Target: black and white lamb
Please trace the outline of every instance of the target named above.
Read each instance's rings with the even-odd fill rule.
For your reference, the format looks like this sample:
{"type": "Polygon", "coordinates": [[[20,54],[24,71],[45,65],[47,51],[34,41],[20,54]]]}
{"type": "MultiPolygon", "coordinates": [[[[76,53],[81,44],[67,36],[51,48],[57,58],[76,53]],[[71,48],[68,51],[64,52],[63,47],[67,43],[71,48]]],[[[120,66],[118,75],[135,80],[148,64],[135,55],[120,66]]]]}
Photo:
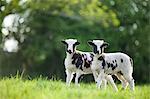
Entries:
{"type": "Polygon", "coordinates": [[[104,53],[104,49],[108,46],[108,43],[103,41],[104,40],[94,40],[87,42],[93,47],[94,57],[92,62],[91,69],[93,72],[93,76],[96,76],[98,72],[98,74],[97,83],[99,87],[101,85],[102,79],[103,79],[105,74],[112,75],[116,75],[117,77],[122,83],[123,88],[126,89],[126,88],[128,85],[128,84],[130,85],[130,89],[133,90],[134,90],[134,80],[132,76],[133,70],[133,62],[131,58],[127,55],[123,53],[119,52],[113,53],[104,53]]]}

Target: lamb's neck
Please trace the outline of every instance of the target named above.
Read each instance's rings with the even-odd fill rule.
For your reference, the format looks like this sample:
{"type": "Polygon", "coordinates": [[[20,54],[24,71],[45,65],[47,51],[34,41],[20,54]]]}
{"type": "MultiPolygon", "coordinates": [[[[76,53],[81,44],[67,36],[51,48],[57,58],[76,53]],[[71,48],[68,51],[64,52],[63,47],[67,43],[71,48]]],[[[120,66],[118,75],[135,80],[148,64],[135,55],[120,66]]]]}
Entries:
{"type": "Polygon", "coordinates": [[[94,54],[93,60],[98,60],[98,58],[103,54],[94,54]]]}
{"type": "Polygon", "coordinates": [[[66,58],[72,58],[73,57],[73,53],[70,54],[66,52],[66,58]]]}
{"type": "Polygon", "coordinates": [[[95,53],[94,58],[97,58],[101,56],[96,54],[95,53]]]}

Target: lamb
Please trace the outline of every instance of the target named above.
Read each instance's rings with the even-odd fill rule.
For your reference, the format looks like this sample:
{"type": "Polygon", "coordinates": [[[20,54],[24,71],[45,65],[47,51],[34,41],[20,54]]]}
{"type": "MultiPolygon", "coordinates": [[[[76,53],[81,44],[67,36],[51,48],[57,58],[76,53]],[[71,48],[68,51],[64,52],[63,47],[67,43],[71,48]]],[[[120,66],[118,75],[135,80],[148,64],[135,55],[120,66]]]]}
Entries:
{"type": "MultiPolygon", "coordinates": [[[[66,80],[66,84],[69,85],[70,85],[71,82],[73,77],[73,74],[76,73],[75,82],[76,85],[79,85],[78,82],[79,77],[84,74],[92,74],[91,68],[91,64],[93,60],[93,56],[94,56],[92,52],[84,52],[76,50],[76,46],[80,44],[76,39],[65,39],[67,40],[63,40],[62,43],[65,43],[63,44],[67,45],[66,56],[64,63],[66,71],[66,76],[67,74],[66,80]]],[[[111,76],[112,75],[108,75],[103,79],[104,83],[104,89],[106,86],[106,80],[107,80],[111,83],[115,90],[116,91],[118,90],[111,76]]],[[[96,79],[98,75],[97,75],[93,78],[96,79]]]]}
{"type": "Polygon", "coordinates": [[[123,53],[119,52],[113,53],[104,53],[104,49],[107,48],[107,47],[109,44],[103,40],[94,40],[87,42],[93,47],[94,57],[92,62],[91,69],[93,72],[93,76],[95,76],[98,72],[97,85],[99,86],[101,85],[102,79],[103,79],[105,74],[112,75],[118,76],[116,77],[121,81],[123,88],[123,90],[124,88],[125,90],[129,83],[130,87],[131,88],[129,89],[134,90],[134,80],[132,76],[133,70],[133,62],[131,58],[127,55],[123,53]]]}

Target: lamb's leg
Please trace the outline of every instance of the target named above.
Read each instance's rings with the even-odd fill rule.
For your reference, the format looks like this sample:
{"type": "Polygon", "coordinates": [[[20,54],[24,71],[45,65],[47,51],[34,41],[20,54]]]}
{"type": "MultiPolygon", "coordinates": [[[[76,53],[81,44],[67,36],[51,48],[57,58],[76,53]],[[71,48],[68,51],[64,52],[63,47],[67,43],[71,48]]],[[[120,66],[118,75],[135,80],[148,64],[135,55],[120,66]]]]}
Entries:
{"type": "Polygon", "coordinates": [[[77,72],[76,74],[75,81],[75,85],[80,86],[79,83],[79,78],[81,75],[81,73],[77,72]]]}
{"type": "Polygon", "coordinates": [[[97,81],[98,75],[96,71],[92,71],[93,73],[94,79],[96,83],[97,81]]]}
{"type": "Polygon", "coordinates": [[[66,85],[70,86],[70,84],[73,78],[73,73],[71,71],[67,70],[66,71],[66,76],[67,74],[66,81],[66,85]]]}
{"type": "Polygon", "coordinates": [[[128,84],[128,83],[121,74],[117,73],[116,75],[119,80],[120,80],[122,84],[122,88],[125,89],[127,88],[128,84]]]}
{"type": "Polygon", "coordinates": [[[115,83],[114,82],[114,81],[111,75],[106,75],[106,78],[112,86],[117,93],[118,89],[115,83]]]}
{"type": "Polygon", "coordinates": [[[132,78],[132,73],[131,75],[127,74],[129,75],[124,75],[124,77],[128,82],[130,86],[130,88],[133,92],[134,90],[134,85],[135,87],[133,76],[132,78]]]}
{"type": "Polygon", "coordinates": [[[100,88],[102,81],[104,78],[104,73],[102,72],[100,72],[97,79],[97,87],[100,88]]]}
{"type": "Polygon", "coordinates": [[[107,80],[104,78],[102,81],[101,88],[106,89],[107,85],[107,80]]]}

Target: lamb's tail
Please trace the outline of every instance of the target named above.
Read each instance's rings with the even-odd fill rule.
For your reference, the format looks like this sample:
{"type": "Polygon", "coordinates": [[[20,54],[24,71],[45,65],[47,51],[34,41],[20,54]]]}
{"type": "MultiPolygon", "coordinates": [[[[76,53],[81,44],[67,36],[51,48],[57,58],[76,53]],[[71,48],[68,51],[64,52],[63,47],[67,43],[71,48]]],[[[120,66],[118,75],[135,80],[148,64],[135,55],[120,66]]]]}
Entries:
{"type": "Polygon", "coordinates": [[[134,59],[130,58],[131,65],[133,68],[133,60],[134,59]]]}

